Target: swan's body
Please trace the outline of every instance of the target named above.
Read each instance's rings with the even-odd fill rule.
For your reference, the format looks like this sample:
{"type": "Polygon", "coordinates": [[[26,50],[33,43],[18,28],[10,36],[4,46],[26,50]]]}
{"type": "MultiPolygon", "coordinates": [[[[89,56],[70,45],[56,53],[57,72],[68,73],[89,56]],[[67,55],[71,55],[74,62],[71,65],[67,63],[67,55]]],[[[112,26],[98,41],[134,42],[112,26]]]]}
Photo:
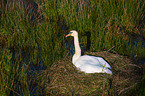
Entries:
{"type": "Polygon", "coordinates": [[[81,51],[78,38],[78,34],[77,32],[73,30],[74,31],[70,31],[70,32],[67,36],[66,34],[66,38],[68,36],[73,36],[74,38],[75,54],[73,55],[72,62],[79,70],[84,72],[87,73],[105,73],[112,74],[112,73],[108,68],[112,69],[111,68],[111,66],[101,57],[90,56],[88,55],[81,56],[81,51]]]}

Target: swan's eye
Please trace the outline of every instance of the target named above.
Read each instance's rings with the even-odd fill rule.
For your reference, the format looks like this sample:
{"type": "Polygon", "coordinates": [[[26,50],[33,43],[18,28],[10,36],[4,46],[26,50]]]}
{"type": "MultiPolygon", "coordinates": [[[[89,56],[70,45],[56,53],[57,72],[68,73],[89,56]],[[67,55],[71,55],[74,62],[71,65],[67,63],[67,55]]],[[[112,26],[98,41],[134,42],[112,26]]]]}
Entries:
{"type": "Polygon", "coordinates": [[[69,34],[72,34],[74,32],[69,32],[69,34]]]}

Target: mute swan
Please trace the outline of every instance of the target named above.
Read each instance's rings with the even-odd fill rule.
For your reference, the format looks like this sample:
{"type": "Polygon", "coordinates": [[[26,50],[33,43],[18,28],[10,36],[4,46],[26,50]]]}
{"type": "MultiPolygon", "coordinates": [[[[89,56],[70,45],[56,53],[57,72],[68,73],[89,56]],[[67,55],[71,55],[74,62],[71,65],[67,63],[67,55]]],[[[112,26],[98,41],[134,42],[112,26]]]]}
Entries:
{"type": "Polygon", "coordinates": [[[112,73],[108,68],[112,69],[111,68],[111,66],[101,57],[90,56],[88,55],[81,56],[81,51],[78,38],[78,34],[77,31],[73,30],[72,31],[71,30],[67,36],[66,34],[66,37],[71,36],[75,37],[74,38],[75,54],[73,55],[72,62],[79,70],[84,72],[87,73],[107,73],[112,75],[112,73]]]}

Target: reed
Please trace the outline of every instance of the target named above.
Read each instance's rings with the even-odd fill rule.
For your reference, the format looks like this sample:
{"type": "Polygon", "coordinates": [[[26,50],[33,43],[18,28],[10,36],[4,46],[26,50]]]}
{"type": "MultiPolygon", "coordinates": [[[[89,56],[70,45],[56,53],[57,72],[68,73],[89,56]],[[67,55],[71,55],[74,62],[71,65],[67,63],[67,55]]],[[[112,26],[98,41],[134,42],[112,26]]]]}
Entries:
{"type": "Polygon", "coordinates": [[[9,86],[11,86],[13,82],[10,81],[11,76],[10,71],[11,73],[11,66],[12,68],[11,62],[12,54],[8,52],[10,51],[6,50],[6,51],[2,51],[0,52],[2,55],[0,58],[0,67],[1,71],[0,78],[1,78],[0,85],[1,89],[0,90],[0,94],[2,95],[6,95],[6,93],[10,93],[11,92],[7,89],[11,87],[9,86]]]}
{"type": "Polygon", "coordinates": [[[42,14],[45,18],[36,17],[34,21],[31,20],[33,12],[28,14],[24,7],[22,2],[17,2],[17,0],[12,1],[14,2],[9,2],[4,6],[0,4],[0,8],[3,9],[0,13],[1,18],[0,21],[0,41],[1,45],[0,52],[2,54],[0,58],[1,70],[0,78],[1,78],[0,86],[2,95],[8,95],[11,93],[19,95],[30,95],[33,93],[30,89],[30,85],[33,84],[32,81],[37,76],[37,72],[42,69],[47,69],[58,61],[65,57],[68,52],[67,47],[65,36],[70,30],[77,30],[79,33],[80,43],[87,47],[88,38],[82,35],[87,32],[91,33],[90,34],[90,46],[89,51],[97,51],[108,50],[113,47],[113,52],[115,52],[130,57],[134,57],[134,55],[138,57],[145,57],[145,47],[142,43],[142,41],[140,41],[133,43],[129,39],[130,34],[140,34],[139,28],[141,23],[144,19],[144,10],[145,4],[144,0],[130,0],[126,1],[122,0],[64,0],[36,0],[39,4],[42,14]],[[36,74],[33,74],[33,76],[28,76],[31,72],[36,74]],[[6,75],[6,78],[2,77],[6,75]]]}
{"type": "MultiPolygon", "coordinates": [[[[127,35],[130,34],[136,34],[140,32],[135,29],[138,29],[140,22],[144,17],[143,18],[144,11],[143,13],[144,4],[143,0],[137,1],[130,0],[126,2],[124,1],[120,1],[108,0],[110,1],[102,0],[97,0],[99,1],[94,0],[88,1],[89,2],[82,0],[83,1],[67,0],[60,0],[62,1],[58,1],[50,6],[54,5],[55,6],[54,10],[57,11],[57,14],[61,15],[66,22],[66,25],[71,29],[69,30],[76,29],[81,34],[86,32],[84,31],[89,31],[91,34],[91,51],[106,50],[110,49],[111,47],[115,46],[115,51],[116,51],[121,54],[125,55],[129,55],[131,58],[136,53],[139,55],[139,52],[143,53],[139,57],[145,56],[144,52],[141,50],[135,51],[135,46],[137,45],[132,45],[133,49],[128,50],[130,47],[128,45],[129,40],[127,35]],[[133,54],[129,54],[130,53],[131,53],[133,54]]],[[[85,37],[80,37],[81,41],[87,41],[83,39],[85,37]]],[[[139,44],[141,49],[145,48],[139,44]]]]}

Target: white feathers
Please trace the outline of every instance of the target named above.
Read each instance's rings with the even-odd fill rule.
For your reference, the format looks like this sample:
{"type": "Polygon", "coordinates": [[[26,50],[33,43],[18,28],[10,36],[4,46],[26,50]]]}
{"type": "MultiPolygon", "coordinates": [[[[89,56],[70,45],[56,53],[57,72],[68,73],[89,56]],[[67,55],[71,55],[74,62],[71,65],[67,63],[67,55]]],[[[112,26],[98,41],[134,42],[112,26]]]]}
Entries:
{"type": "Polygon", "coordinates": [[[72,63],[81,71],[85,72],[86,73],[107,73],[112,75],[112,73],[110,69],[111,69],[111,66],[101,57],[90,56],[88,55],[81,56],[81,51],[78,38],[78,34],[74,29],[73,31],[69,31],[71,32],[67,35],[66,34],[66,38],[68,36],[73,36],[74,38],[75,53],[72,59],[72,63]]]}

